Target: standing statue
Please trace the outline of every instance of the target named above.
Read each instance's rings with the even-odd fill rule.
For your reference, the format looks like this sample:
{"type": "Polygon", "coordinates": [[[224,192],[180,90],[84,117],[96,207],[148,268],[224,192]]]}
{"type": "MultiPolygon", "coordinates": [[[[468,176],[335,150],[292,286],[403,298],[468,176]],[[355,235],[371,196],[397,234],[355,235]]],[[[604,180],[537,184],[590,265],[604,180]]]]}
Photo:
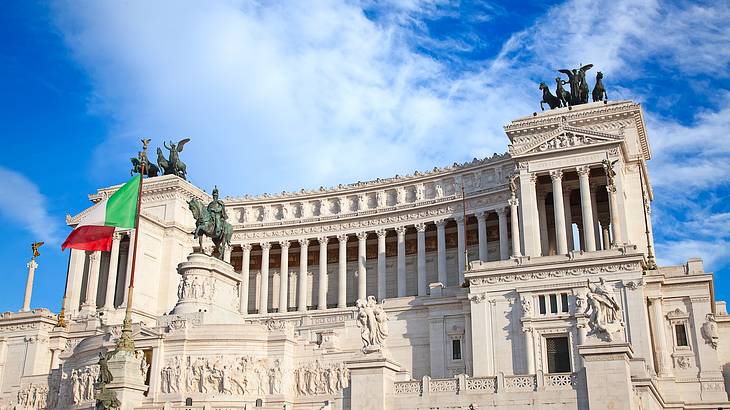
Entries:
{"type": "Polygon", "coordinates": [[[143,146],[143,150],[138,152],[138,156],[135,158],[129,158],[133,166],[132,170],[130,171],[130,175],[142,172],[142,166],[144,163],[144,169],[146,177],[154,177],[158,175],[159,169],[156,165],[151,163],[148,159],[146,154],[147,146],[149,145],[150,139],[142,139],[143,146]]]}
{"type": "Polygon", "coordinates": [[[99,353],[99,373],[97,385],[99,390],[96,394],[96,410],[117,409],[121,407],[121,403],[117,396],[115,391],[107,389],[106,385],[107,385],[113,381],[113,377],[108,366],[108,360],[118,351],[114,350],[106,353],[99,353]]]}
{"type": "Polygon", "coordinates": [[[32,254],[32,259],[35,260],[40,254],[38,250],[44,243],[44,241],[39,241],[41,242],[34,242],[31,244],[33,255],[32,254]]]}
{"type": "Polygon", "coordinates": [[[374,296],[368,296],[367,300],[359,299],[356,301],[357,313],[357,324],[361,329],[361,337],[363,344],[363,352],[368,353],[382,350],[384,348],[385,340],[389,334],[387,322],[388,318],[382,304],[377,304],[376,300],[374,296]]]}
{"type": "Polygon", "coordinates": [[[599,283],[593,286],[588,280],[588,287],[589,291],[587,295],[588,304],[585,313],[591,312],[589,318],[589,323],[595,333],[599,333],[604,334],[608,341],[613,341],[613,334],[622,329],[624,323],[621,312],[621,308],[617,301],[616,295],[611,287],[606,284],[603,278],[599,278],[599,283]]]}
{"type": "Polygon", "coordinates": [[[602,160],[602,164],[606,173],[607,179],[607,186],[612,189],[615,189],[615,179],[616,173],[613,167],[619,161],[617,160],[611,161],[607,159],[602,160]]]}
{"type": "Polygon", "coordinates": [[[566,74],[569,79],[568,84],[570,85],[571,105],[576,105],[586,103],[588,102],[588,86],[585,77],[585,72],[591,69],[594,66],[591,64],[587,64],[578,69],[568,70],[570,69],[562,69],[556,71],[566,74]]]}
{"type": "Polygon", "coordinates": [[[231,245],[232,228],[231,224],[227,222],[228,217],[225,208],[225,204],[219,198],[219,194],[216,186],[212,192],[213,199],[206,208],[200,201],[194,198],[187,202],[196,222],[196,226],[193,232],[194,238],[199,239],[200,248],[202,248],[203,235],[210,237],[213,241],[218,258],[223,260],[226,248],[231,245]]]}
{"type": "Polygon", "coordinates": [[[165,142],[163,142],[163,146],[169,151],[169,156],[166,160],[160,147],[157,151],[158,157],[157,161],[159,166],[163,171],[163,175],[176,175],[186,180],[186,164],[179,159],[179,154],[183,149],[185,144],[191,140],[186,138],[181,140],[176,144],[170,141],[169,145],[165,142]]]}
{"type": "Polygon", "coordinates": [[[592,98],[593,102],[604,101],[608,101],[607,93],[604,86],[602,81],[603,77],[602,72],[598,71],[596,77],[596,82],[594,88],[592,92],[592,98]]]}

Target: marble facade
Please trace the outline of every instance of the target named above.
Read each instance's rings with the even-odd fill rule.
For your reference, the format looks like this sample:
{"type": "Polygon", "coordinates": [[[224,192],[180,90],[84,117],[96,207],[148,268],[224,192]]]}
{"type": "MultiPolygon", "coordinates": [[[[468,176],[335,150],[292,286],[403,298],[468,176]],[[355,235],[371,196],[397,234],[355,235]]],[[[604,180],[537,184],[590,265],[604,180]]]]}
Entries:
{"type": "MultiPolygon", "coordinates": [[[[682,266],[655,266],[650,205],[653,195],[646,165],[651,156],[641,106],[627,100],[557,109],[512,121],[504,130],[510,142],[508,153],[405,176],[306,191],[224,199],[234,229],[233,246],[221,262],[194,252],[193,222],[186,200],[211,200],[203,190],[173,175],[145,179],[133,311],[135,344],[141,353],[139,371],[147,387],[138,409],[275,409],[578,408],[674,409],[730,407],[726,388],[730,375],[730,321],[723,302],[714,300],[712,273],[705,272],[701,260],[691,260],[682,266]],[[613,164],[610,178],[604,160],[613,164]]],[[[116,235],[110,252],[72,251],[69,266],[67,328],[56,327],[57,316],[46,309],[4,313],[0,319],[0,408],[93,408],[87,386],[100,352],[112,349],[121,327],[131,264],[130,233],[116,235]]],[[[89,196],[94,203],[118,189],[115,185],[89,196]]],[[[90,208],[66,220],[72,227],[90,208]]]]}

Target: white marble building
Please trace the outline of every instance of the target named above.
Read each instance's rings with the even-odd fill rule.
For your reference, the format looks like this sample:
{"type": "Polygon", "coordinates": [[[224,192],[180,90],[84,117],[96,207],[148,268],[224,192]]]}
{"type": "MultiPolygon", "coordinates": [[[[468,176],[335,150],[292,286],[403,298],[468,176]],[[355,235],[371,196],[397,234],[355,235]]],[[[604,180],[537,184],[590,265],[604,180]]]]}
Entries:
{"type": "MultiPolygon", "coordinates": [[[[650,205],[653,195],[646,164],[651,155],[641,107],[630,100],[557,109],[513,121],[504,129],[510,141],[508,153],[421,173],[310,191],[225,199],[235,245],[221,262],[193,252],[193,221],[186,200],[211,200],[203,190],[173,175],[145,179],[133,314],[135,346],[144,354],[139,376],[145,380],[137,400],[122,401],[125,409],[421,409],[440,408],[715,409],[729,406],[727,390],[730,367],[730,321],[723,302],[714,301],[712,274],[704,271],[702,260],[690,260],[683,266],[657,267],[654,260],[650,205]],[[369,304],[355,305],[371,296],[369,304]]],[[[98,372],[98,352],[113,349],[124,313],[131,260],[129,234],[116,236],[111,252],[71,252],[65,328],[56,327],[57,315],[45,309],[4,313],[0,321],[0,408],[88,409],[94,406],[93,382],[98,372]]],[[[89,197],[94,203],[119,187],[104,188],[89,197]]],[[[90,208],[67,220],[72,227],[90,208]]]]}

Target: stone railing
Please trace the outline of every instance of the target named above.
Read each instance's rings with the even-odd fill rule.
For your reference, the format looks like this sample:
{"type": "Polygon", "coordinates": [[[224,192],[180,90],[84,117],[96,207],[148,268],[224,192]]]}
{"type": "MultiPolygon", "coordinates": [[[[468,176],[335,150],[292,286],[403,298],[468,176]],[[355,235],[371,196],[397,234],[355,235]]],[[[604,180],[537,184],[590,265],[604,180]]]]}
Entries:
{"type": "Polygon", "coordinates": [[[420,380],[410,381],[400,381],[394,383],[394,392],[395,396],[418,395],[437,393],[451,393],[458,394],[481,393],[526,392],[549,390],[575,390],[577,382],[577,373],[544,374],[539,372],[533,375],[522,375],[506,376],[502,374],[491,377],[470,377],[463,375],[447,379],[435,379],[425,376],[420,380]]]}

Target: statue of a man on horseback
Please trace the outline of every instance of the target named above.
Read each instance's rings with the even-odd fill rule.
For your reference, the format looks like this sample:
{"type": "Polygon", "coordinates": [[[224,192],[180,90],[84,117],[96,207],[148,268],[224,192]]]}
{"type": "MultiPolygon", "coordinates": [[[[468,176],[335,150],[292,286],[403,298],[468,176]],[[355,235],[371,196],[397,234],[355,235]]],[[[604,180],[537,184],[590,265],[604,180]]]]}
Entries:
{"type": "Polygon", "coordinates": [[[226,221],[228,217],[225,208],[225,204],[219,198],[219,193],[216,186],[212,192],[213,200],[206,206],[195,198],[191,199],[188,203],[190,209],[196,221],[196,226],[193,232],[194,238],[198,239],[202,250],[203,235],[210,237],[214,244],[216,256],[222,260],[224,256],[225,251],[230,244],[232,233],[232,225],[226,221]]]}

